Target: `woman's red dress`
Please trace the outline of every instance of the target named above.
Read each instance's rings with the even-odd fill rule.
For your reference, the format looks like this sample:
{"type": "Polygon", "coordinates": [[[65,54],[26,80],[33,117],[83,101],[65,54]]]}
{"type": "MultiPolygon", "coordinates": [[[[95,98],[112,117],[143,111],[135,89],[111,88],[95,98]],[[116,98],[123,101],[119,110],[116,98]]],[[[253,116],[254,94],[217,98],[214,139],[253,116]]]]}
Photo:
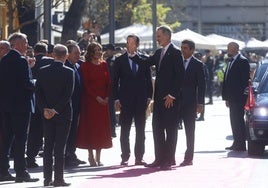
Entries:
{"type": "Polygon", "coordinates": [[[83,87],[81,99],[81,107],[80,120],[78,128],[77,143],[77,148],[88,149],[97,149],[108,148],[112,147],[112,140],[111,136],[109,110],[109,105],[103,105],[99,104],[95,97],[99,96],[104,99],[109,96],[111,86],[111,82],[106,62],[103,62],[98,65],[89,62],[85,62],[81,64],[81,71],[83,87]]]}

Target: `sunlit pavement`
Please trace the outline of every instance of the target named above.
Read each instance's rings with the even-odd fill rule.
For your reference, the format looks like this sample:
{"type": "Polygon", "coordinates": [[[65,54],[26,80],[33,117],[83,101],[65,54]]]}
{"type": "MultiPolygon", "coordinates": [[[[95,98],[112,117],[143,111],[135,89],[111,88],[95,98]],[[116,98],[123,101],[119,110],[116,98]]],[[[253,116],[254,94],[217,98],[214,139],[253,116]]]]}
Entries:
{"type": "MultiPolygon", "coordinates": [[[[179,130],[176,157],[177,166],[169,171],[161,171],[157,168],[146,168],[142,166],[134,166],[135,159],[132,153],[128,166],[120,166],[121,158],[120,146],[119,141],[120,127],[117,127],[117,137],[113,139],[113,148],[104,150],[103,149],[101,158],[104,165],[103,167],[89,167],[89,164],[81,165],[75,168],[71,168],[65,169],[65,181],[71,183],[71,187],[106,188],[176,188],[182,187],[191,188],[237,188],[258,187],[268,188],[268,183],[267,178],[259,178],[262,177],[267,177],[268,171],[268,153],[261,159],[248,157],[247,152],[230,152],[223,149],[232,144],[231,130],[229,121],[228,110],[221,98],[214,98],[214,105],[206,105],[205,116],[205,121],[196,122],[196,130],[195,153],[193,166],[179,167],[180,162],[183,160],[185,148],[185,138],[184,130],[179,130]]],[[[39,177],[40,181],[33,183],[0,182],[0,187],[28,187],[43,187],[42,164],[42,158],[37,158],[40,168],[34,169],[30,169],[29,171],[33,177],[39,177]]],[[[143,159],[150,164],[154,159],[153,141],[151,127],[151,116],[147,119],[146,130],[146,152],[143,159]]],[[[77,152],[78,158],[87,162],[87,151],[78,149],[77,152]]],[[[134,126],[131,133],[131,149],[133,153],[133,147],[135,137],[134,126]]],[[[13,164],[11,160],[11,168],[13,164]]]]}

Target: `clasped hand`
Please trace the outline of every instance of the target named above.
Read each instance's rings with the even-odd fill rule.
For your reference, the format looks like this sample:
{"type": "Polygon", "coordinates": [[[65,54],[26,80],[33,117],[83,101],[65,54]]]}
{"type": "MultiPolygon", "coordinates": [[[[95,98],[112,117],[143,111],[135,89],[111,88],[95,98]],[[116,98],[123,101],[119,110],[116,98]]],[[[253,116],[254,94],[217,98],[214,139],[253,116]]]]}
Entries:
{"type": "Polygon", "coordinates": [[[107,96],[104,100],[102,97],[98,96],[97,95],[96,100],[102,105],[107,105],[108,103],[108,98],[107,96]]]}
{"type": "Polygon", "coordinates": [[[165,108],[168,108],[173,107],[174,98],[171,97],[168,95],[163,98],[165,101],[165,108]]]}
{"type": "Polygon", "coordinates": [[[54,117],[55,113],[56,115],[57,113],[54,109],[44,108],[44,113],[43,111],[44,118],[49,120],[50,119],[53,117],[54,117]]]}

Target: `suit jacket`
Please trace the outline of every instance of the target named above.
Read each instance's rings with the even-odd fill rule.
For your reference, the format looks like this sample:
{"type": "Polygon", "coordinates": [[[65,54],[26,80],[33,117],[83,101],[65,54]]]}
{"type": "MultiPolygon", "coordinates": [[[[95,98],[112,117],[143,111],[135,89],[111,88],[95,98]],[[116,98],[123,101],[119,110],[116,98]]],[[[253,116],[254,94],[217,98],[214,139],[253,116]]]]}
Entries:
{"type": "Polygon", "coordinates": [[[66,66],[72,69],[75,73],[75,77],[74,88],[72,96],[72,106],[73,110],[77,111],[75,112],[80,112],[81,104],[81,87],[82,89],[81,76],[79,70],[78,72],[78,67],[81,65],[75,64],[76,65],[71,64],[68,60],[66,60],[65,65],[66,66]]]}
{"type": "Polygon", "coordinates": [[[58,113],[52,118],[59,118],[64,119],[71,120],[72,116],[71,97],[73,92],[74,84],[74,78],[75,78],[73,70],[63,65],[63,63],[55,61],[48,65],[40,68],[36,84],[36,92],[37,104],[41,112],[43,112],[43,109],[46,108],[55,109],[58,113]]]}
{"type": "Polygon", "coordinates": [[[38,72],[41,67],[48,65],[54,61],[54,59],[49,57],[47,57],[41,54],[40,54],[36,56],[35,55],[36,63],[35,61],[35,65],[36,66],[32,67],[31,71],[32,69],[33,78],[36,79],[37,77],[38,72]]]}
{"type": "MultiPolygon", "coordinates": [[[[132,72],[129,61],[128,53],[127,52],[117,58],[116,59],[114,65],[114,78],[113,83],[114,81],[113,87],[114,85],[113,91],[115,100],[119,99],[122,106],[126,106],[131,105],[134,100],[137,104],[139,104],[145,106],[146,106],[148,98],[152,98],[152,90],[153,92],[152,85],[151,74],[150,67],[146,66],[146,64],[140,64],[138,67],[137,73],[134,75],[132,72]]],[[[144,56],[140,53],[139,54],[140,56],[144,56]]]]}
{"type": "Polygon", "coordinates": [[[222,95],[222,99],[230,102],[239,103],[245,103],[246,101],[246,97],[247,97],[244,93],[245,90],[248,86],[248,82],[250,78],[250,68],[248,60],[243,56],[239,54],[233,63],[227,74],[227,71],[225,71],[223,84],[222,95]]]}
{"type": "Polygon", "coordinates": [[[186,70],[185,71],[184,80],[182,90],[182,105],[183,107],[188,106],[192,108],[194,106],[195,108],[197,104],[204,104],[205,92],[205,73],[203,63],[194,57],[192,56],[190,60],[186,70]]]}
{"type": "Polygon", "coordinates": [[[161,53],[161,49],[156,50],[155,54],[147,58],[143,58],[137,54],[132,59],[140,64],[144,63],[150,66],[155,65],[156,67],[156,78],[155,82],[154,101],[154,118],[156,122],[159,122],[159,119],[164,122],[165,120],[169,125],[169,121],[173,125],[178,117],[178,106],[180,102],[181,96],[181,92],[182,84],[184,76],[184,72],[185,72],[182,59],[181,52],[175,45],[171,43],[162,59],[160,64],[161,65],[159,69],[159,62],[161,53]],[[172,108],[166,109],[164,106],[164,102],[163,98],[169,94],[176,98],[174,106],[172,108]],[[157,113],[155,110],[157,105],[157,113]]]}
{"type": "Polygon", "coordinates": [[[34,105],[33,96],[34,86],[34,82],[32,78],[32,73],[27,61],[24,56],[21,55],[18,51],[14,50],[10,50],[9,53],[4,56],[1,61],[0,70],[0,79],[1,95],[0,100],[2,111],[9,112],[34,112],[34,105]]]}

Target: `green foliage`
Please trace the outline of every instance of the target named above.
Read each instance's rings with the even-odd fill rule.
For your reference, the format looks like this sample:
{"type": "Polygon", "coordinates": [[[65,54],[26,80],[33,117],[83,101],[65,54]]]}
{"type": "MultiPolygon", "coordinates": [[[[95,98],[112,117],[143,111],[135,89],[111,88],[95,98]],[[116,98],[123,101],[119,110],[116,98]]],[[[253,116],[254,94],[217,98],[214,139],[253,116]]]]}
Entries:
{"type": "MultiPolygon", "coordinates": [[[[148,3],[147,0],[141,0],[139,5],[136,6],[133,10],[133,14],[131,22],[134,23],[138,23],[145,24],[152,23],[152,8],[151,4],[148,3]]],[[[177,21],[173,23],[170,23],[167,19],[166,21],[167,16],[167,13],[172,10],[171,7],[166,7],[162,4],[157,4],[157,25],[169,25],[172,29],[180,26],[180,23],[177,21]]]]}

